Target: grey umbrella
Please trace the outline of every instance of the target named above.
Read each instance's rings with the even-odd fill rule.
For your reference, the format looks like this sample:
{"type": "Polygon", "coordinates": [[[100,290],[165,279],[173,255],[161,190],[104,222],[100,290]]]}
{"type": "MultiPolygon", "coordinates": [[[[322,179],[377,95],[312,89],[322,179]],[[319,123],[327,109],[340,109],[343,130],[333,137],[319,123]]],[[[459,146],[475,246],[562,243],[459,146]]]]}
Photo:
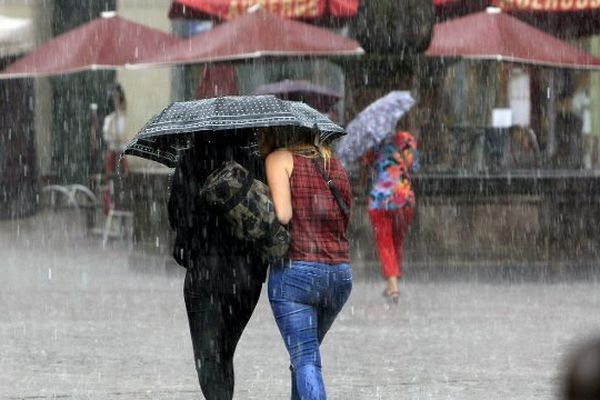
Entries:
{"type": "Polygon", "coordinates": [[[337,147],[336,154],[345,166],[347,168],[369,150],[375,147],[388,138],[395,132],[396,125],[403,115],[411,109],[415,102],[409,91],[392,91],[385,96],[378,99],[369,105],[354,118],[346,127],[348,135],[341,140],[337,147]]]}
{"type": "Polygon", "coordinates": [[[318,131],[322,141],[330,141],[346,133],[344,129],[331,121],[324,115],[302,102],[283,100],[271,95],[262,96],[228,96],[183,102],[175,102],[166,107],[163,111],[151,118],[136,136],[126,146],[124,153],[137,156],[159,162],[169,167],[174,167],[177,162],[178,151],[186,148],[189,144],[190,135],[232,131],[263,127],[285,127],[318,131]]]}
{"type": "Polygon", "coordinates": [[[307,81],[297,80],[289,80],[287,79],[282,81],[263,85],[257,87],[253,90],[252,94],[256,95],[271,94],[286,100],[292,100],[305,102],[321,112],[328,112],[335,103],[339,101],[342,96],[337,92],[327,87],[314,84],[307,81]]]}

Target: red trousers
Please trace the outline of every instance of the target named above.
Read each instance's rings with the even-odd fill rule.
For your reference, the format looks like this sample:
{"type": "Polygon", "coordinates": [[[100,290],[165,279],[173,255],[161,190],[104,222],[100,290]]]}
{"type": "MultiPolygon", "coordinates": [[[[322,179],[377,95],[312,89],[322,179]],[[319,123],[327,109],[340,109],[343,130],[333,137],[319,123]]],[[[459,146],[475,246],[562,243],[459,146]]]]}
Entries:
{"type": "Polygon", "coordinates": [[[108,214],[109,210],[114,207],[114,182],[110,182],[118,172],[122,175],[126,173],[128,168],[127,159],[126,157],[120,157],[115,150],[111,150],[109,149],[106,155],[105,166],[105,170],[108,180],[105,184],[102,193],[102,202],[104,214],[108,214]],[[119,163],[119,171],[117,171],[117,163],[119,163]]]}
{"type": "Polygon", "coordinates": [[[407,231],[413,220],[414,214],[414,207],[405,207],[398,210],[370,210],[368,211],[372,226],[374,230],[375,237],[382,268],[382,275],[386,278],[393,276],[400,277],[402,273],[403,247],[403,242],[407,231]]]}
{"type": "Polygon", "coordinates": [[[115,175],[117,172],[117,162],[120,163],[118,172],[121,174],[126,174],[128,166],[126,156],[120,157],[115,150],[108,150],[106,157],[106,161],[105,168],[106,174],[111,175],[115,175]]]}

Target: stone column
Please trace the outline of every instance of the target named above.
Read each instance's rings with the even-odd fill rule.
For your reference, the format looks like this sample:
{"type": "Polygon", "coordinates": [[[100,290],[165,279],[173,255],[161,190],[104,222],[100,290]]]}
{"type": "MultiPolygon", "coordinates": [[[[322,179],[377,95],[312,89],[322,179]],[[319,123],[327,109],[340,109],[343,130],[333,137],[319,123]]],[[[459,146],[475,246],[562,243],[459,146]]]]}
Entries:
{"type": "MultiPolygon", "coordinates": [[[[52,149],[51,142],[52,110],[52,92],[49,78],[36,78],[34,82],[35,110],[35,122],[36,142],[38,167],[39,175],[42,180],[48,180],[51,173],[51,153],[52,149]]],[[[35,41],[36,45],[44,42],[52,37],[52,13],[47,11],[53,8],[54,0],[45,0],[47,1],[36,3],[33,7],[32,13],[33,15],[32,22],[35,29],[35,41]]]]}

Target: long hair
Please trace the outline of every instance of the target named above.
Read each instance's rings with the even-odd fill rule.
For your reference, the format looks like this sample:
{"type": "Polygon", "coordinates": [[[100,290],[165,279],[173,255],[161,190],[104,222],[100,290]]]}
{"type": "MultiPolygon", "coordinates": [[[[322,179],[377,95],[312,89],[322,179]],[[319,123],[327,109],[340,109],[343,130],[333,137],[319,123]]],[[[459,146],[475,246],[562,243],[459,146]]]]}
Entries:
{"type": "Polygon", "coordinates": [[[330,162],[332,155],[332,151],[329,145],[321,141],[319,132],[303,129],[298,129],[291,127],[268,127],[266,128],[261,128],[257,131],[259,142],[259,149],[262,156],[266,158],[270,153],[278,149],[285,149],[296,155],[308,158],[322,158],[324,163],[324,168],[329,169],[330,162]]]}

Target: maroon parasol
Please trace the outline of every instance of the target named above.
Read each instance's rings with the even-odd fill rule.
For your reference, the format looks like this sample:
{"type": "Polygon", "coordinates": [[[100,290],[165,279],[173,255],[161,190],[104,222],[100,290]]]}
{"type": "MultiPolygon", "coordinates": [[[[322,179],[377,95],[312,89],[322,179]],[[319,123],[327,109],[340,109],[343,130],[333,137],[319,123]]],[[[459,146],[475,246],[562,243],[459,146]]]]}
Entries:
{"type": "Polygon", "coordinates": [[[163,51],[181,40],[171,35],[119,17],[114,13],[104,13],[102,16],[58,36],[41,45],[0,72],[0,78],[8,78],[31,77],[63,74],[96,69],[112,69],[124,66],[129,63],[133,63],[151,53],[163,51]]]}
{"type": "Polygon", "coordinates": [[[563,68],[594,69],[600,69],[600,59],[529,25],[494,8],[487,11],[475,13],[464,17],[437,24],[434,28],[433,38],[430,46],[426,52],[428,56],[459,57],[473,59],[506,61],[563,68]]]}
{"type": "Polygon", "coordinates": [[[253,90],[252,94],[259,95],[271,94],[285,100],[302,101],[324,113],[328,112],[334,104],[340,100],[341,95],[335,91],[327,87],[314,84],[307,81],[289,80],[282,81],[259,86],[253,90]]]}
{"type": "Polygon", "coordinates": [[[165,65],[242,60],[263,57],[320,56],[347,56],[364,54],[364,50],[357,41],[336,34],[328,30],[308,24],[279,17],[262,10],[258,10],[241,16],[231,21],[220,24],[210,31],[195,36],[165,50],[158,50],[148,57],[140,57],[136,63],[140,66],[154,65],[158,66],[165,65]]]}

